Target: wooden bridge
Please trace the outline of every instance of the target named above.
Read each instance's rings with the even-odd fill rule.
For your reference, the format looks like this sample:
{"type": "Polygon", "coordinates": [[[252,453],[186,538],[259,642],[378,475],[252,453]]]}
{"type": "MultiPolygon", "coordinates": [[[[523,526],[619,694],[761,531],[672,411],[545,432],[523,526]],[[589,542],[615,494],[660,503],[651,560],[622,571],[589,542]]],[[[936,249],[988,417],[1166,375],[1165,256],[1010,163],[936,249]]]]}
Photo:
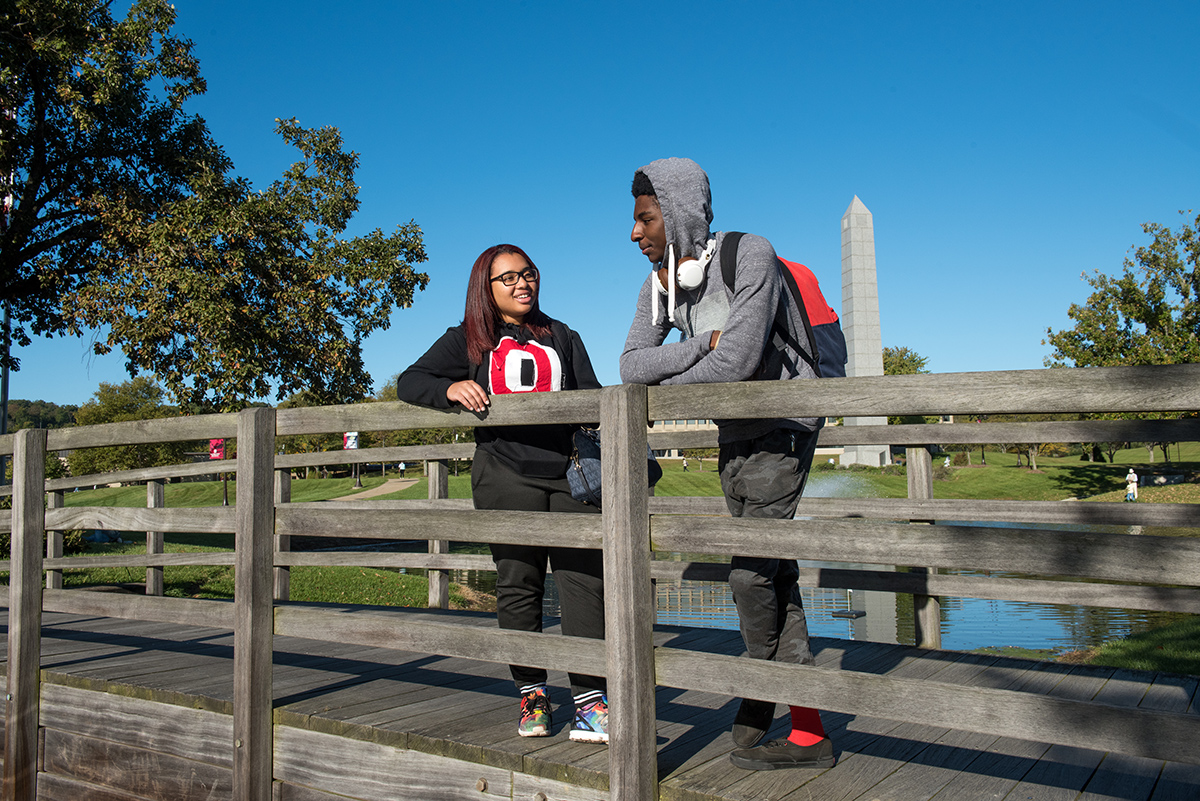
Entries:
{"type": "MultiPolygon", "coordinates": [[[[795,521],[730,520],[720,499],[647,498],[644,473],[647,419],[916,414],[1182,412],[1200,410],[1200,365],[893,377],[694,387],[622,388],[495,399],[486,419],[392,404],[247,412],[11,435],[0,442],[14,457],[4,762],[5,799],[279,799],[682,799],[1194,799],[1200,796],[1200,678],[1022,661],[938,650],[938,595],[1200,612],[1200,540],[1039,527],[1046,524],[1199,527],[1195,505],[933,501],[928,445],[946,442],[1200,441],[1198,419],[826,428],[821,444],[900,444],[909,446],[909,499],[805,499],[795,521]],[[276,456],[276,435],[516,423],[602,422],[606,502],[602,517],[479,511],[445,497],[445,465],[433,462],[429,502],[289,503],[287,470],[303,463],[461,458],[470,445],[276,456]],[[801,576],[810,585],[914,594],[919,647],[818,639],[815,667],[745,660],[735,633],[654,625],[653,578],[722,579],[726,566],[655,559],[672,553],[751,554],[914,568],[908,571],[812,568],[801,576]],[[448,554],[449,541],[541,543],[605,549],[608,639],[601,641],[496,630],[490,616],[446,611],[299,604],[287,601],[289,566],[323,563],[430,568],[432,607],[445,607],[446,570],[487,567],[487,557],[448,554]],[[608,675],[611,746],[572,744],[562,734],[530,741],[515,737],[509,662],[608,675]],[[822,708],[840,761],[833,769],[750,773],[730,766],[728,726],[742,694],[822,708]],[[237,436],[237,461],[45,482],[45,450],[237,436]],[[148,554],[119,560],[147,570],[147,597],[61,589],[61,569],[112,563],[105,557],[61,557],[61,530],[92,527],[147,532],[148,554]],[[234,508],[162,509],[161,482],[166,476],[236,470],[239,490],[234,508]],[[236,565],[234,602],[161,597],[162,567],[195,562],[236,565]],[[148,481],[148,509],[62,508],[62,490],[112,480],[148,481]],[[287,537],[296,535],[430,540],[429,554],[289,551],[287,537]],[[233,554],[163,554],[162,536],[174,532],[235,532],[233,554]],[[1031,574],[1023,579],[940,574],[940,568],[1031,574]],[[985,529],[931,521],[997,520],[1021,526],[985,529]]],[[[656,448],[705,446],[702,432],[650,436],[656,448]]]]}

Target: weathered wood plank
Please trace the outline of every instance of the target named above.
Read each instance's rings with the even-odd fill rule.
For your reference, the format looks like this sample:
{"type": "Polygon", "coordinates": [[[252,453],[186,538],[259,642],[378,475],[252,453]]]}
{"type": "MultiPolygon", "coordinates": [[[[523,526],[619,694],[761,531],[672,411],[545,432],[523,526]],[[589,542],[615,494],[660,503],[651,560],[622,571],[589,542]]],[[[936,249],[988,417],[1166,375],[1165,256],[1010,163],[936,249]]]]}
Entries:
{"type": "Polygon", "coordinates": [[[601,404],[602,451],[605,599],[609,710],[609,786],[615,799],[648,799],[654,797],[657,778],[655,755],[655,720],[644,711],[654,708],[654,663],[652,634],[656,604],[649,575],[650,544],[647,496],[646,431],[647,409],[644,385],[623,385],[604,389],[601,404]]]}
{"type": "Polygon", "coordinates": [[[145,801],[144,797],[50,773],[40,773],[38,777],[38,801],[145,801]]]}
{"type": "MultiPolygon", "coordinates": [[[[1020,423],[992,423],[920,424],[857,426],[826,425],[818,435],[818,448],[830,448],[855,445],[921,446],[965,444],[1075,442],[1190,442],[1200,440],[1200,422],[1195,418],[1160,420],[1102,420],[1020,423]]],[[[718,434],[714,428],[688,431],[651,430],[647,440],[655,450],[716,447],[718,434]]]]}
{"type": "Polygon", "coordinates": [[[44,595],[44,607],[47,611],[162,622],[233,630],[234,624],[233,604],[217,600],[188,599],[158,596],[152,597],[72,590],[47,590],[44,595]]]}
{"type": "MultiPolygon", "coordinates": [[[[991,521],[1038,524],[1127,527],[1132,526],[1195,527],[1200,525],[1200,514],[1194,504],[1142,503],[1138,504],[1080,501],[1007,501],[930,499],[926,500],[879,498],[805,498],[800,499],[796,517],[845,517],[888,520],[991,521]]],[[[683,514],[729,516],[723,497],[669,497],[655,496],[650,499],[650,514],[683,514]]]]}
{"type": "Polygon", "coordinates": [[[1050,801],[1054,799],[1077,799],[1080,792],[1094,772],[1105,755],[1100,752],[1055,743],[1010,792],[1014,797],[1050,801]]]}
{"type": "Polygon", "coordinates": [[[80,736],[56,729],[46,729],[44,740],[44,764],[47,772],[130,793],[143,798],[172,799],[179,801],[208,801],[213,798],[228,797],[230,791],[231,773],[229,769],[148,749],[135,748],[105,739],[80,736]]]}
{"type": "Polygon", "coordinates": [[[59,530],[67,530],[77,528],[90,529],[95,528],[122,531],[144,531],[151,530],[169,533],[233,533],[235,529],[235,507],[177,508],[161,508],[157,509],[83,506],[47,510],[46,525],[59,530]]]}
{"type": "Polygon", "coordinates": [[[308,637],[327,641],[385,647],[506,664],[520,664],[594,675],[602,673],[605,660],[603,641],[583,638],[462,626],[449,623],[431,623],[392,618],[373,614],[346,614],[297,606],[275,608],[275,631],[277,636],[308,637]]]}
{"type": "Polygon", "coordinates": [[[610,801],[610,793],[606,790],[581,787],[563,782],[518,772],[513,774],[513,799],[534,799],[543,798],[555,801],[610,801]]]}
{"type": "MultiPolygon", "coordinates": [[[[449,497],[448,486],[449,471],[447,462],[443,460],[427,461],[427,487],[429,500],[445,500],[449,497]]],[[[449,609],[449,573],[445,570],[435,569],[427,572],[428,582],[427,604],[430,608],[441,609],[449,609]]],[[[428,543],[428,554],[433,555],[449,554],[450,541],[446,539],[431,539],[428,543]]]]}
{"type": "Polygon", "coordinates": [[[859,517],[881,519],[918,519],[944,521],[992,521],[1037,524],[1096,526],[1131,526],[1200,527],[1200,513],[1195,504],[1176,503],[1133,504],[1079,501],[1000,501],[978,500],[847,498],[802,498],[797,512],[797,516],[859,517]]]}
{"type": "Polygon", "coordinates": [[[54,451],[106,446],[235,437],[237,432],[237,414],[209,414],[160,419],[110,423],[50,430],[48,438],[48,449],[54,451]]]}
{"type": "Polygon", "coordinates": [[[736,419],[755,418],[1024,413],[1176,412],[1200,409],[1200,364],[1161,366],[1008,371],[921,375],[836,378],[807,383],[794,381],[656,386],[648,389],[649,419],[736,419]]]}
{"type": "Polygon", "coordinates": [[[662,516],[651,519],[651,535],[657,550],[690,553],[729,553],[876,564],[921,564],[960,569],[985,569],[1036,574],[1065,575],[1160,584],[1194,585],[1200,572],[1200,539],[1012,528],[984,528],[948,525],[910,525],[875,521],[723,519],[662,516]]]}
{"type": "Polygon", "coordinates": [[[247,799],[265,798],[270,794],[272,777],[272,717],[273,605],[275,409],[267,408],[243,410],[238,417],[239,490],[236,505],[236,551],[234,613],[234,764],[233,771],[235,796],[247,799]]]}
{"type": "Polygon", "coordinates": [[[1154,791],[1149,801],[1195,801],[1200,782],[1200,766],[1194,765],[1183,765],[1175,763],[1167,763],[1164,767],[1154,791]]]}
{"type": "Polygon", "coordinates": [[[600,548],[603,535],[603,525],[599,516],[591,514],[541,513],[488,510],[464,512],[458,511],[411,510],[400,516],[387,509],[361,509],[351,516],[343,509],[326,504],[291,504],[279,509],[276,515],[276,533],[294,536],[318,536],[381,539],[451,540],[493,543],[534,543],[550,546],[585,548],[600,548]]]}
{"type": "MultiPolygon", "coordinates": [[[[903,572],[800,567],[798,583],[803,587],[869,590],[913,594],[923,593],[941,596],[981,598],[1037,603],[1070,604],[1084,606],[1182,612],[1200,615],[1200,591],[1194,588],[1150,587],[1071,581],[997,578],[985,576],[912,573],[903,572]]],[[[697,581],[728,581],[729,564],[700,562],[679,562],[658,560],[651,563],[651,576],[658,581],[677,581],[685,578],[697,581]]]]}
{"type": "MultiPolygon", "coordinates": [[[[915,640],[919,648],[941,649],[941,603],[937,595],[921,592],[913,594],[915,640]]],[[[933,495],[932,455],[928,447],[908,447],[907,451],[906,472],[909,499],[920,501],[932,499],[933,495]]],[[[932,576],[938,573],[937,567],[918,564],[911,567],[911,572],[919,576],[932,576]]],[[[910,522],[921,525],[926,519],[918,519],[910,522]]]]}
{"type": "Polygon", "coordinates": [[[946,683],[897,679],[843,671],[838,672],[770,662],[714,656],[704,658],[662,648],[655,651],[658,683],[732,695],[741,693],[753,697],[776,697],[786,702],[857,714],[903,719],[919,723],[1090,748],[1195,763],[1200,757],[1192,744],[1200,734],[1200,717],[1144,710],[1138,712],[1114,706],[979,688],[960,687],[946,683]]]}
{"type": "Polygon", "coordinates": [[[191,463],[91,474],[46,480],[46,487],[48,491],[98,486],[116,483],[133,484],[148,481],[162,481],[170,478],[215,475],[221,472],[235,474],[237,469],[237,463],[235,459],[191,463]]]}
{"type": "Polygon", "coordinates": [[[927,445],[1012,443],[1189,442],[1200,440],[1200,419],[1189,418],[1180,420],[1098,420],[1014,423],[967,422],[878,426],[825,426],[819,436],[818,447],[833,447],[856,444],[923,446],[927,445]]]}
{"type": "Polygon", "coordinates": [[[386,402],[341,406],[294,408],[278,410],[277,435],[327,433],[437,427],[473,427],[501,425],[522,425],[534,420],[540,423],[596,422],[599,418],[600,390],[578,390],[568,394],[529,393],[518,396],[503,395],[493,397],[487,411],[479,415],[458,407],[446,411],[410,405],[402,402],[386,402]]]}
{"type": "Polygon", "coordinates": [[[401,446],[363,449],[277,455],[275,463],[277,469],[286,469],[309,466],[324,465],[359,464],[383,462],[387,463],[432,460],[457,459],[470,459],[474,456],[475,442],[401,446]]]}
{"type": "Polygon", "coordinates": [[[1076,801],[1111,801],[1111,799],[1148,799],[1153,791],[1163,767],[1162,761],[1111,753],[1106,755],[1096,771],[1089,778],[1085,786],[1085,790],[1076,801]]]}
{"type": "Polygon", "coordinates": [[[351,552],[321,551],[317,552],[281,552],[276,554],[275,559],[277,565],[299,566],[304,565],[336,565],[347,566],[420,568],[434,570],[494,570],[494,563],[490,556],[479,554],[430,554],[422,553],[355,551],[351,552]]]}
{"type": "Polygon", "coordinates": [[[359,510],[400,512],[418,510],[450,510],[465,511],[474,510],[473,501],[469,499],[448,499],[432,500],[426,499],[384,500],[366,499],[368,500],[339,499],[313,503],[301,503],[291,504],[292,508],[300,509],[307,508],[329,509],[334,508],[347,511],[359,510]]]}
{"type": "Polygon", "coordinates": [[[47,435],[45,430],[25,429],[16,434],[13,458],[13,483],[9,605],[7,647],[6,702],[3,778],[5,801],[35,801],[38,762],[38,727],[42,576],[41,571],[45,506],[43,490],[47,435]]]}
{"type": "Polygon", "coordinates": [[[232,769],[232,754],[228,744],[233,740],[232,718],[214,712],[119,695],[47,683],[42,690],[41,725],[81,736],[115,741],[127,746],[156,751],[232,769]]]}
{"type": "MultiPolygon", "coordinates": [[[[46,549],[44,562],[63,557],[63,532],[50,530],[46,532],[46,549]]],[[[46,570],[46,589],[61,589],[63,583],[62,570],[46,570]]],[[[60,508],[64,506],[64,496],[61,491],[46,492],[46,508],[60,508]]]]}
{"type": "MultiPolygon", "coordinates": [[[[290,597],[290,571],[288,566],[281,564],[277,557],[273,573],[273,596],[276,601],[287,601],[290,597]]],[[[289,470],[280,470],[277,465],[274,474],[274,501],[277,507],[291,502],[291,474],[289,470]]],[[[274,545],[276,556],[289,552],[291,548],[289,536],[276,534],[274,538],[274,545]]]]}
{"type": "MultiPolygon", "coordinates": [[[[145,589],[146,595],[161,596],[164,590],[163,577],[163,571],[161,566],[148,566],[146,570],[145,589]]],[[[165,507],[164,483],[159,480],[153,480],[146,483],[148,508],[160,508],[165,507]]],[[[163,554],[164,542],[163,532],[157,531],[146,531],[146,554],[151,555],[163,554]]]]}
{"type": "Polygon", "coordinates": [[[277,727],[275,761],[277,778],[283,781],[338,793],[367,801],[392,801],[397,798],[411,798],[426,801],[466,801],[470,799],[511,799],[512,783],[509,771],[382,745],[281,726],[277,727]],[[311,758],[311,754],[321,754],[325,757],[318,764],[311,758]]]}
{"type": "MultiPolygon", "coordinates": [[[[44,566],[65,569],[80,569],[102,567],[139,567],[185,565],[233,565],[236,557],[233,551],[228,552],[204,552],[168,553],[148,555],[140,554],[100,556],[95,557],[73,556],[45,560],[44,566]]],[[[5,563],[0,562],[0,569],[4,569],[5,563]]]]}

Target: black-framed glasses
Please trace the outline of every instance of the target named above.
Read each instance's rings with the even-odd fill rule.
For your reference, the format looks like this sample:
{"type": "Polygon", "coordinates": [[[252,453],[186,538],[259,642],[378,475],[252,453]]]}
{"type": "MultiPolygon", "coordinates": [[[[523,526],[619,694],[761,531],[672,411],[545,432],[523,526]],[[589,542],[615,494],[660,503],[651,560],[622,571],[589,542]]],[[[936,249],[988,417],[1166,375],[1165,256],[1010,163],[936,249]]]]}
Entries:
{"type": "Polygon", "coordinates": [[[539,281],[539,275],[538,271],[535,267],[531,266],[519,272],[515,271],[507,272],[495,277],[490,278],[490,282],[500,281],[504,286],[512,286],[516,284],[518,280],[523,279],[528,283],[533,283],[539,281]]]}

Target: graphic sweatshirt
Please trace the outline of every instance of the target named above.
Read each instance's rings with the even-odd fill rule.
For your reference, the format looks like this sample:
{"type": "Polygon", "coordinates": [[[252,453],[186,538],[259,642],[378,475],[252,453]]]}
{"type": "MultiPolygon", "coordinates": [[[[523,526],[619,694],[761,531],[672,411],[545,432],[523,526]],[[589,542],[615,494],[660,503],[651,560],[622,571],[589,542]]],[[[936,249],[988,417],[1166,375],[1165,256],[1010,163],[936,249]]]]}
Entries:
{"type": "MultiPolygon", "coordinates": [[[[721,250],[725,232],[710,233],[712,217],[711,196],[707,174],[691,159],[671,158],[656,161],[639,169],[652,183],[664,219],[667,243],[682,257],[698,257],[715,237],[715,250],[700,286],[693,290],[676,289],[674,321],[670,321],[666,294],[655,300],[658,268],[665,265],[656,264],[641,288],[635,313],[620,360],[621,379],[627,383],[682,384],[816,378],[812,369],[790,342],[808,348],[802,315],[784,286],[773,247],[765,238],[747,234],[739,242],[733,292],[728,291],[722,275],[721,250]],[[721,333],[717,349],[710,348],[711,334],[719,329],[721,333]],[[673,328],[682,334],[680,342],[665,341],[673,328]],[[777,316],[787,335],[773,329],[777,316]]],[[[756,438],[780,427],[815,431],[822,422],[816,418],[716,420],[720,443],[756,438]]]]}
{"type": "MultiPolygon", "coordinates": [[[[560,322],[552,320],[550,336],[535,340],[528,329],[505,323],[499,327],[497,346],[486,355],[483,364],[472,364],[469,359],[464,325],[458,325],[447,330],[422,357],[400,375],[397,384],[398,399],[406,402],[443,409],[452,407],[445,393],[452,383],[473,379],[491,395],[501,394],[601,388],[579,335],[560,322]]],[[[521,474],[541,478],[558,478],[565,475],[572,447],[571,438],[575,426],[543,425],[479,427],[475,429],[477,448],[484,450],[521,474]]]]}

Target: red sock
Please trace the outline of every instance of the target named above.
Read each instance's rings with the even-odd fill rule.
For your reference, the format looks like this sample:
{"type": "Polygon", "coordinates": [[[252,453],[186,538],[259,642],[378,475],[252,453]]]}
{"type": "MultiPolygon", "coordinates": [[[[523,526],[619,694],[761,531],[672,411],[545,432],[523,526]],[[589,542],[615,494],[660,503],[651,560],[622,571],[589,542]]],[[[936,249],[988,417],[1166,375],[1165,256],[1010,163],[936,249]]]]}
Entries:
{"type": "Polygon", "coordinates": [[[792,730],[787,739],[792,743],[802,746],[812,745],[825,738],[826,734],[822,724],[819,711],[814,708],[791,706],[790,710],[792,726],[792,730]]]}

